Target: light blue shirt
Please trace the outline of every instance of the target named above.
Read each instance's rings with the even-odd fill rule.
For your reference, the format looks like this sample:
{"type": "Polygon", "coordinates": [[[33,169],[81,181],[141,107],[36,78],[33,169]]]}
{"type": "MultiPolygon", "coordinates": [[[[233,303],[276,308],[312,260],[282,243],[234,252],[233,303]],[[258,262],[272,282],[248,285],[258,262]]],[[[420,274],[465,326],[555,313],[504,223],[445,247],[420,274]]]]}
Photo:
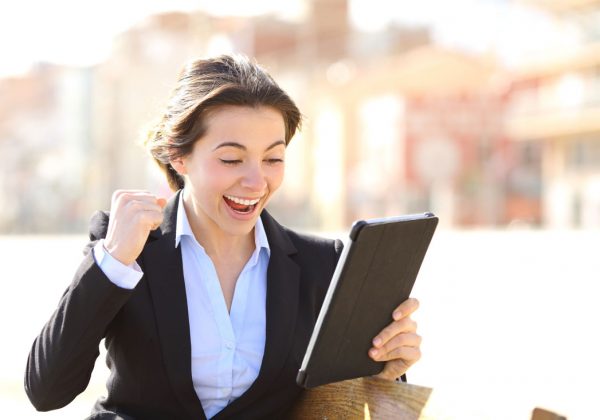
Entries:
{"type": "MultiPolygon", "coordinates": [[[[190,327],[191,349],[191,369],[194,388],[201,402],[207,418],[212,417],[247,390],[258,376],[263,357],[266,335],[266,277],[270,254],[270,249],[261,219],[257,220],[255,228],[255,249],[237,280],[230,312],[228,312],[214,264],[203,248],[194,237],[185,212],[181,193],[177,214],[175,247],[181,246],[183,269],[190,327]]],[[[137,265],[125,266],[108,254],[100,242],[94,249],[94,255],[99,266],[113,283],[123,288],[134,288],[143,274],[137,265]]]]}

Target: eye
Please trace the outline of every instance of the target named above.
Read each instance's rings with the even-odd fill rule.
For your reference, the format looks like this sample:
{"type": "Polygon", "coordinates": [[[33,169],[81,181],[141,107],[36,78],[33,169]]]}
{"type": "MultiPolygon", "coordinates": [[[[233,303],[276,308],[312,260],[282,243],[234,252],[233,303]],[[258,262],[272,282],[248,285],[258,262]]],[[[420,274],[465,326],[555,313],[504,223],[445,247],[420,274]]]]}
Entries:
{"type": "Polygon", "coordinates": [[[228,160],[230,159],[218,159],[224,164],[230,166],[234,166],[241,163],[242,161],[238,159],[228,160]]]}
{"type": "Polygon", "coordinates": [[[269,158],[271,159],[266,159],[265,162],[266,162],[270,165],[274,165],[276,164],[283,163],[284,160],[280,158],[269,158]]]}

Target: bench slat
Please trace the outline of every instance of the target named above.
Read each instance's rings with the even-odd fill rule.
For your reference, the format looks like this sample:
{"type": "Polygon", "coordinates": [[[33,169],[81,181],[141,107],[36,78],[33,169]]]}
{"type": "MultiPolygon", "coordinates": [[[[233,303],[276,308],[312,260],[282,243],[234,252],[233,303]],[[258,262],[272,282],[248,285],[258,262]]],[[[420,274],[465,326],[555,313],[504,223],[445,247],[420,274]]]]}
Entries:
{"type": "Polygon", "coordinates": [[[304,391],[302,395],[293,408],[290,419],[348,419],[365,418],[382,419],[397,418],[409,420],[418,419],[431,394],[432,389],[403,383],[399,383],[372,378],[359,378],[326,385],[304,391]]]}

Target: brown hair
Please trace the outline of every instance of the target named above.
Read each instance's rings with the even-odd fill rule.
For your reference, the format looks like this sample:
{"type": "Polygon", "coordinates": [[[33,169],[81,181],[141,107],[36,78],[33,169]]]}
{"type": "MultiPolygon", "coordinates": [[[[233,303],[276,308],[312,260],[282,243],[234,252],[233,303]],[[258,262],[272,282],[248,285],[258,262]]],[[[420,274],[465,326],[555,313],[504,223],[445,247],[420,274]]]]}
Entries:
{"type": "Polygon", "coordinates": [[[196,141],[204,135],[206,130],[205,118],[208,112],[220,106],[233,105],[256,107],[261,106],[269,106],[281,112],[285,125],[285,140],[287,145],[301,124],[301,114],[294,102],[277,84],[267,72],[246,57],[222,55],[211,59],[201,59],[192,61],[183,68],[166,108],[165,113],[148,135],[144,143],[148,151],[166,175],[170,187],[174,190],[183,188],[184,180],[170,164],[171,160],[190,154],[196,141]]]}

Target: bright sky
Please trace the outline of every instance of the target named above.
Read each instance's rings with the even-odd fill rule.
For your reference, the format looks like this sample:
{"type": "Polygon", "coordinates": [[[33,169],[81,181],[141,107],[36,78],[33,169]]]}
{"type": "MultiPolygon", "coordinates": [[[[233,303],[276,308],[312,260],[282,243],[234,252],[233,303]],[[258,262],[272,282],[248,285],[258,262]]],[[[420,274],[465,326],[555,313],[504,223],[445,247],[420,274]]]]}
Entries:
{"type": "MultiPolygon", "coordinates": [[[[153,13],[168,10],[185,10],[200,9],[216,15],[255,15],[268,12],[292,18],[306,12],[306,4],[301,0],[151,0],[137,1],[115,0],[94,1],[74,0],[20,0],[4,3],[0,7],[0,76],[25,72],[33,62],[47,61],[65,64],[84,65],[100,61],[109,54],[113,37],[136,22],[153,13]]],[[[551,30],[540,16],[516,6],[505,0],[421,0],[417,1],[361,0],[351,0],[351,21],[362,30],[375,30],[392,21],[398,21],[408,24],[432,26],[435,39],[442,44],[482,52],[491,48],[501,53],[515,54],[516,48],[539,41],[550,34],[551,30]],[[531,30],[532,21],[536,26],[536,31],[531,30]]]]}

